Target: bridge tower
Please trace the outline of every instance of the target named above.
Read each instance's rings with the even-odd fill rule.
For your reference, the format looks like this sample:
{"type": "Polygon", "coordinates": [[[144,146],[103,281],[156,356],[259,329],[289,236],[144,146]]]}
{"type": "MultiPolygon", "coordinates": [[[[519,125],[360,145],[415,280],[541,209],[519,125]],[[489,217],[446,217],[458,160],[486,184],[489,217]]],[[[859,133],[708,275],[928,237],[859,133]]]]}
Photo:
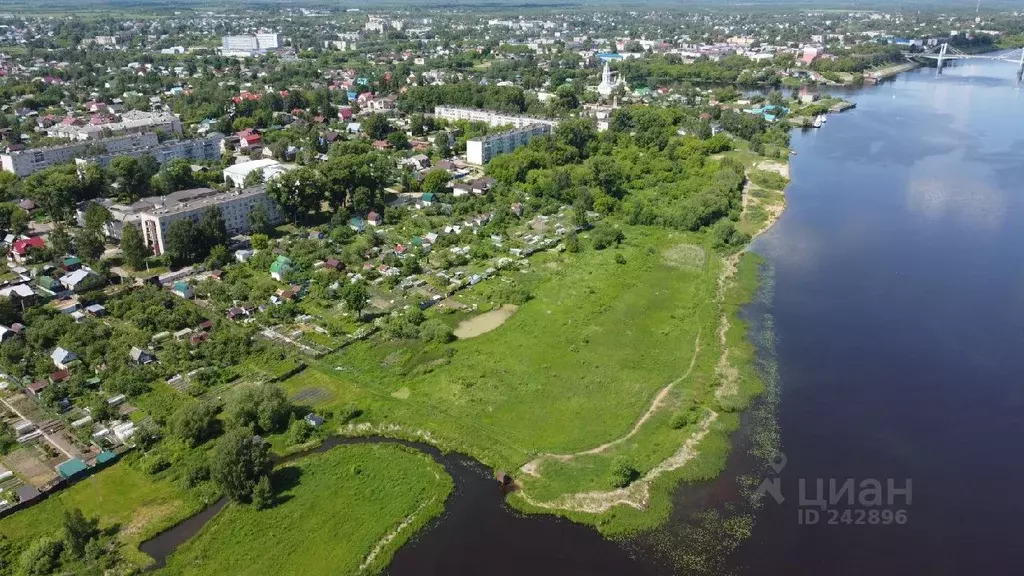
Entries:
{"type": "Polygon", "coordinates": [[[948,43],[942,43],[940,51],[937,60],[937,73],[941,74],[945,58],[948,48],[948,43]]]}
{"type": "Polygon", "coordinates": [[[1020,61],[1017,72],[1017,78],[1018,82],[1022,82],[1022,77],[1024,77],[1024,48],[1022,48],[1020,61]]]}

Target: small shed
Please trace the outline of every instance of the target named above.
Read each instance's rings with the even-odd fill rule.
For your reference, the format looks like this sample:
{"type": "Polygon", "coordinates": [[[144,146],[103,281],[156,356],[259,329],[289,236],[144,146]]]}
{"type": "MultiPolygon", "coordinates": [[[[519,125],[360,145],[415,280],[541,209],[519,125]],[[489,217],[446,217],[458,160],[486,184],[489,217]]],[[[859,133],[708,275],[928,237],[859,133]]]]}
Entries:
{"type": "Polygon", "coordinates": [[[29,485],[23,485],[16,490],[18,501],[22,503],[30,503],[35,501],[41,497],[40,491],[34,487],[29,485]]]}

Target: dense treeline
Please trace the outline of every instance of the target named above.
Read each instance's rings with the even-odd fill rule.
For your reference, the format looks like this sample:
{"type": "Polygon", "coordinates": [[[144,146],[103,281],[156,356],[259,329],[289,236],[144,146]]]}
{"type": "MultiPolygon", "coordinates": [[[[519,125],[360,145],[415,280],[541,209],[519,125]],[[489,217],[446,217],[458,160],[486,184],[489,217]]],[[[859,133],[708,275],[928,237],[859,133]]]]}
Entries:
{"type": "Polygon", "coordinates": [[[522,89],[517,87],[481,85],[470,82],[434,86],[419,86],[410,88],[402,97],[399,102],[400,107],[406,111],[433,112],[435,106],[444,104],[453,106],[479,108],[510,113],[523,113],[527,108],[526,97],[522,89]]]}
{"type": "Polygon", "coordinates": [[[697,82],[727,84],[741,83],[774,85],[780,82],[772,66],[773,62],[756,62],[744,56],[732,55],[717,61],[705,57],[699,58],[692,63],[686,63],[677,54],[624,60],[617,65],[617,69],[629,86],[641,86],[652,87],[685,82],[697,82]]]}

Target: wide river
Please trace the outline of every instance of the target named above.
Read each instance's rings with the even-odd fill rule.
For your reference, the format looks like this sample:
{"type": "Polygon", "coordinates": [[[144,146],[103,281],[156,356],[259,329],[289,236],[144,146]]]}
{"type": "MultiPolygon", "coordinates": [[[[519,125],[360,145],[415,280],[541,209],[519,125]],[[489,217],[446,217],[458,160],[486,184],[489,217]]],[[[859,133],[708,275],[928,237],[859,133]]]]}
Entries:
{"type": "Polygon", "coordinates": [[[786,462],[779,476],[784,502],[767,501],[758,515],[753,535],[730,560],[740,574],[803,574],[1024,574],[1020,522],[1024,514],[1024,249],[1024,96],[1014,87],[1015,66],[992,61],[949,67],[938,77],[933,69],[920,69],[850,95],[858,109],[830,118],[822,130],[794,135],[789,207],[776,227],[757,240],[753,249],[767,258],[772,284],[766,304],[754,305],[773,316],[780,395],[778,418],[786,462]],[[892,478],[897,491],[912,481],[912,502],[899,494],[874,510],[906,511],[906,524],[855,524],[865,506],[838,504],[821,513],[817,525],[800,524],[800,485],[804,480],[806,500],[814,499],[820,478],[827,501],[831,479],[886,484],[892,478]],[[853,511],[844,524],[843,511],[853,511]]]}
{"type": "MultiPolygon", "coordinates": [[[[858,108],[830,118],[822,130],[794,134],[789,207],[774,228],[757,240],[753,250],[766,257],[766,286],[747,314],[762,328],[770,319],[773,347],[760,347],[779,375],[774,415],[786,461],[776,477],[783,503],[768,495],[756,514],[752,535],[726,557],[714,573],[810,575],[1024,574],[1020,522],[1024,518],[1024,96],[1014,88],[1014,66],[987,61],[946,68],[942,76],[923,68],[848,94],[858,108]],[[805,500],[815,498],[819,479],[827,502],[830,478],[839,489],[847,478],[858,488],[843,495],[829,511],[801,504],[801,480],[805,486],[805,500]],[[882,506],[847,505],[846,494],[872,504],[874,497],[859,487],[880,483],[882,506]],[[911,496],[896,494],[889,506],[888,482],[900,491],[910,480],[911,496]],[[809,526],[804,510],[818,510],[818,523],[809,526]]],[[[684,516],[694,510],[740,498],[737,477],[751,474],[750,461],[742,447],[731,455],[727,471],[716,482],[679,489],[677,509],[656,552],[635,544],[627,552],[560,521],[513,518],[463,498],[463,505],[478,513],[452,512],[398,553],[388,573],[397,574],[669,574],[675,570],[653,559],[691,537],[684,516]]]]}

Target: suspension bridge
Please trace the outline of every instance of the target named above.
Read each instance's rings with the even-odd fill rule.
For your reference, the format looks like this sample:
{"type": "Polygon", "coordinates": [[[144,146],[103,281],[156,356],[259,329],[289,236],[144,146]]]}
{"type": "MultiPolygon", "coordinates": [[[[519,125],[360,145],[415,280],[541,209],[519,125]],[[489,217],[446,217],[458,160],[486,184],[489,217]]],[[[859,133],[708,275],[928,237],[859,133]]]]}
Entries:
{"type": "Polygon", "coordinates": [[[1009,62],[1017,65],[1017,78],[1019,82],[1024,72],[1024,49],[1008,52],[981,54],[967,54],[951,46],[947,42],[943,44],[931,47],[925,51],[920,53],[904,52],[905,56],[909,59],[926,59],[936,61],[938,71],[940,74],[946,62],[954,60],[983,60],[1009,62]]]}

